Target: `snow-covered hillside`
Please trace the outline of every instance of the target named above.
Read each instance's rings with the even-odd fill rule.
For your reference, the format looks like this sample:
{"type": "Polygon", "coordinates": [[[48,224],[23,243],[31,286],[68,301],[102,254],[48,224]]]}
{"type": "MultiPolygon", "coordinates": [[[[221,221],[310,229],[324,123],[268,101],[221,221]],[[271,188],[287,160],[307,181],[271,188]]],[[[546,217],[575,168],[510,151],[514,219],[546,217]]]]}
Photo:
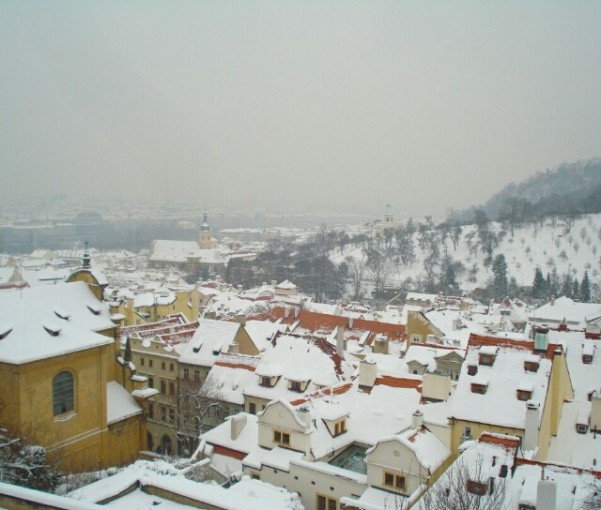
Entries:
{"type": "MultiPolygon", "coordinates": [[[[601,213],[575,219],[571,226],[564,220],[557,219],[554,224],[550,218],[541,223],[516,226],[512,235],[510,227],[497,222],[488,223],[488,229],[496,235],[488,265],[487,254],[479,241],[477,224],[457,227],[456,244],[452,238],[452,233],[445,236],[437,228],[435,233],[440,262],[447,253],[454,261],[462,263],[455,277],[461,291],[469,292],[479,287],[484,287],[491,282],[493,275],[490,261],[500,254],[504,255],[507,265],[507,279],[515,278],[517,286],[532,286],[537,266],[546,275],[555,271],[560,280],[567,273],[580,282],[587,270],[594,294],[601,284],[601,213]]],[[[386,244],[386,235],[371,233],[375,249],[385,256],[387,263],[387,285],[418,289],[425,278],[424,263],[428,254],[428,248],[420,248],[420,233],[418,228],[409,238],[413,244],[415,257],[412,262],[404,265],[401,259],[401,243],[396,236],[386,244]]],[[[339,263],[349,257],[365,261],[366,243],[358,245],[350,243],[342,250],[336,249],[331,252],[332,262],[339,263]]],[[[366,267],[364,277],[367,281],[365,291],[370,287],[371,273],[366,267]]],[[[441,272],[440,263],[435,266],[435,271],[441,272]]]]}

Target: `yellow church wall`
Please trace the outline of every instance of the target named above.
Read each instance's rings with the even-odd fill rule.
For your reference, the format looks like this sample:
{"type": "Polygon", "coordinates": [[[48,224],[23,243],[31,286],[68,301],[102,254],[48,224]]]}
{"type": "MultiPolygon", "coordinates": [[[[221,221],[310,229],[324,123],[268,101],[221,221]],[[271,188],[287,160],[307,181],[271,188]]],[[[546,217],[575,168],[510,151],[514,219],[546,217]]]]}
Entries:
{"type": "Polygon", "coordinates": [[[139,416],[135,416],[119,422],[109,425],[106,433],[108,446],[107,451],[108,451],[107,462],[109,466],[124,465],[132,462],[136,460],[140,451],[146,449],[146,428],[144,420],[139,416]]]}
{"type": "Polygon", "coordinates": [[[18,434],[20,428],[19,425],[21,421],[19,401],[15,396],[20,394],[19,385],[19,373],[18,366],[0,363],[0,380],[2,383],[2,391],[0,391],[0,424],[12,433],[18,434]]]}
{"type": "Polygon", "coordinates": [[[18,406],[17,419],[8,414],[11,407],[0,410],[0,420],[4,423],[11,424],[10,428],[15,434],[28,438],[29,442],[46,447],[53,458],[58,459],[62,467],[65,458],[69,467],[83,467],[91,469],[103,464],[101,435],[106,426],[106,384],[108,372],[108,361],[112,347],[108,345],[97,348],[12,367],[19,384],[10,383],[15,389],[16,401],[18,406]],[[74,411],[57,417],[53,416],[52,397],[52,383],[55,376],[63,370],[71,372],[74,378],[74,411]]]}

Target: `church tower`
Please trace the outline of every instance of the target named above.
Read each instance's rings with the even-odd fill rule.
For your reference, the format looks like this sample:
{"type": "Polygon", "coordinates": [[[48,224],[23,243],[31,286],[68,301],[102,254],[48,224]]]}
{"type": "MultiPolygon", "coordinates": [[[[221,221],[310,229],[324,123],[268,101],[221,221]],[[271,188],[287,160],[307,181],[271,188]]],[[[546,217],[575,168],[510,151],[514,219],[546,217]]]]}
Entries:
{"type": "Polygon", "coordinates": [[[211,234],[210,230],[210,226],[208,222],[208,216],[206,211],[203,216],[203,222],[200,231],[198,240],[198,244],[200,249],[212,249],[216,248],[216,243],[211,234]]]}

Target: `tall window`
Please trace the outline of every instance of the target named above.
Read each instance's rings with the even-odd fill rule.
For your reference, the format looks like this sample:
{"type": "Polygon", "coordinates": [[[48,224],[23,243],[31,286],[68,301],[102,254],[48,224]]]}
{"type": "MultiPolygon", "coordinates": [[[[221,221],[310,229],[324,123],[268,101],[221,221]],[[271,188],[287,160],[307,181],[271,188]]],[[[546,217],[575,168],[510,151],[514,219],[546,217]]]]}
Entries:
{"type": "Polygon", "coordinates": [[[337,510],[338,508],[337,499],[319,494],[317,496],[317,510],[337,510]]]}
{"type": "Polygon", "coordinates": [[[54,416],[60,415],[74,410],[74,382],[72,374],[66,370],[56,375],[53,381],[53,412],[54,416]]]}
{"type": "Polygon", "coordinates": [[[276,443],[280,443],[278,444],[289,446],[290,444],[290,434],[276,430],[275,430],[273,432],[273,441],[276,443]]]}
{"type": "Polygon", "coordinates": [[[405,491],[405,485],[406,481],[404,476],[393,473],[388,472],[384,471],[384,485],[401,491],[405,491]]]}

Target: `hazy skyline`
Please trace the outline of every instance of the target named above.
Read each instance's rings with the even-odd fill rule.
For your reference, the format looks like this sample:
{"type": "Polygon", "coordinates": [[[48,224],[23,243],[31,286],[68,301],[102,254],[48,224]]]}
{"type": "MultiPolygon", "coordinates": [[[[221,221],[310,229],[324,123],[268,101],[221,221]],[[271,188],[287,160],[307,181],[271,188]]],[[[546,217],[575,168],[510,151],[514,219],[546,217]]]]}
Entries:
{"type": "Polygon", "coordinates": [[[388,202],[394,212],[418,215],[482,203],[503,186],[564,162],[601,156],[601,2],[530,2],[280,1],[180,1],[35,2],[0,1],[0,197],[54,193],[193,201],[211,208],[235,203],[248,208],[261,206],[384,211],[388,202]]]}

